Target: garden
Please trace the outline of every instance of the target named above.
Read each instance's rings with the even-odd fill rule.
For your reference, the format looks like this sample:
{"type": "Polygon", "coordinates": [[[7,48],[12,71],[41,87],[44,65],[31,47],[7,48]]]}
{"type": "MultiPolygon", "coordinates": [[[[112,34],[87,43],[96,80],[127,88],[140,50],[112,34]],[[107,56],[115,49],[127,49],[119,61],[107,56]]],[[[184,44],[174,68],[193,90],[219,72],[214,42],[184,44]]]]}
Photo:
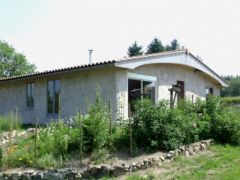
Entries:
{"type": "MultiPolygon", "coordinates": [[[[41,169],[45,169],[65,167],[77,161],[78,166],[84,166],[87,164],[98,164],[110,161],[114,154],[121,152],[126,154],[130,157],[135,157],[145,153],[153,153],[159,151],[164,151],[173,150],[183,145],[211,138],[221,144],[240,145],[240,119],[239,115],[234,108],[227,106],[219,97],[210,97],[205,101],[198,100],[194,103],[186,101],[179,103],[177,107],[169,108],[169,102],[165,100],[160,101],[157,105],[153,105],[151,101],[147,99],[137,100],[134,105],[134,112],[130,120],[125,121],[121,120],[113,122],[111,118],[110,108],[102,101],[99,91],[97,94],[95,104],[91,105],[87,115],[83,115],[80,110],[74,117],[68,120],[59,119],[46,125],[39,125],[36,120],[34,131],[30,135],[24,138],[18,138],[17,141],[9,141],[7,145],[1,148],[0,153],[0,163],[2,170],[17,167],[31,167],[41,169]]],[[[12,138],[11,134],[16,129],[21,132],[24,127],[22,127],[16,111],[7,117],[1,117],[0,122],[0,127],[2,132],[9,131],[12,138]]]]}

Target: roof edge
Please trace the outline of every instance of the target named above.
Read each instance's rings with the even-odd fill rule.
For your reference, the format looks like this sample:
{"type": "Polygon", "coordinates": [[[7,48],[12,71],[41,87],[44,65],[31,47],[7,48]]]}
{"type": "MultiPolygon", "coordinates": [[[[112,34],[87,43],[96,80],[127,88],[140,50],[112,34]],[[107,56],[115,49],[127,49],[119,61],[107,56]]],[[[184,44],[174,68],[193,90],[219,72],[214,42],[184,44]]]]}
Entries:
{"type": "Polygon", "coordinates": [[[20,80],[34,77],[45,76],[53,74],[67,72],[72,71],[76,71],[81,70],[87,68],[94,68],[102,66],[110,65],[115,63],[117,61],[113,60],[112,61],[108,61],[100,62],[92,64],[88,64],[76,66],[69,67],[46,71],[33,73],[31,74],[22,75],[18,76],[15,76],[3,78],[0,79],[0,83],[7,82],[15,80],[20,80]]]}

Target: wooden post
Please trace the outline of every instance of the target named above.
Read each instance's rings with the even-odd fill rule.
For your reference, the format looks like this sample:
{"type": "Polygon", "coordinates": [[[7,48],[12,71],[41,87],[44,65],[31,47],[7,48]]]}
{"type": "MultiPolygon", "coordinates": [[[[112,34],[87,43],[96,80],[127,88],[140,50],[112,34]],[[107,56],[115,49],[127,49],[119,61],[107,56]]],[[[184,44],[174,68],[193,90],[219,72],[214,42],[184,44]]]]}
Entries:
{"type": "Polygon", "coordinates": [[[82,167],[83,153],[83,149],[82,151],[83,148],[82,146],[83,142],[82,144],[83,137],[82,139],[83,134],[82,130],[83,132],[81,117],[81,110],[79,109],[78,117],[79,123],[80,137],[80,164],[82,167]]]}
{"type": "Polygon", "coordinates": [[[15,127],[17,130],[18,126],[18,110],[16,106],[16,108],[15,121],[15,127]]]}
{"type": "Polygon", "coordinates": [[[129,149],[130,155],[131,157],[133,153],[132,140],[132,131],[131,122],[132,124],[131,120],[132,116],[131,118],[131,113],[130,102],[128,108],[129,106],[129,149]]]}
{"type": "Polygon", "coordinates": [[[35,166],[37,166],[37,133],[38,119],[38,115],[35,120],[35,124],[34,139],[34,156],[35,166]]]}
{"type": "Polygon", "coordinates": [[[110,140],[112,136],[112,120],[111,107],[111,102],[109,99],[109,122],[110,120],[109,125],[109,130],[110,140]]]}
{"type": "Polygon", "coordinates": [[[170,108],[173,108],[173,91],[174,90],[170,89],[170,108]]]}
{"type": "Polygon", "coordinates": [[[10,154],[9,152],[10,158],[10,164],[12,164],[12,138],[13,124],[14,118],[13,111],[11,111],[11,118],[10,116],[11,120],[10,126],[9,139],[9,144],[10,154]]]}
{"type": "Polygon", "coordinates": [[[58,118],[60,122],[61,116],[61,95],[59,91],[59,94],[58,99],[59,97],[58,102],[58,118]]]}

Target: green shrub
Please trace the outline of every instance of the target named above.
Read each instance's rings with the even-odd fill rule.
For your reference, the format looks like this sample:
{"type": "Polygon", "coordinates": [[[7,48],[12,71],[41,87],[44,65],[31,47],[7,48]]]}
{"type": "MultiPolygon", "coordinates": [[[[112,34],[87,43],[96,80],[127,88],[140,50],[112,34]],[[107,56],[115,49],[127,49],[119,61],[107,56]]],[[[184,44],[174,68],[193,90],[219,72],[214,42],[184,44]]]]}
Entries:
{"type": "Polygon", "coordinates": [[[238,96],[236,97],[225,97],[221,98],[221,101],[223,104],[230,105],[240,104],[240,97],[238,96]]]}
{"type": "Polygon", "coordinates": [[[120,127],[116,126],[113,128],[112,137],[112,147],[111,149],[115,151],[116,150],[125,150],[129,148],[129,130],[128,125],[123,125],[120,127]]]}
{"type": "Polygon", "coordinates": [[[213,138],[221,142],[226,143],[239,144],[240,138],[240,122],[238,116],[231,112],[223,105],[218,97],[209,96],[206,102],[198,100],[194,103],[188,102],[181,102],[177,108],[170,109],[167,101],[160,101],[158,105],[153,105],[150,100],[141,100],[136,102],[134,108],[133,139],[138,148],[143,148],[147,150],[166,149],[166,150],[178,148],[181,145],[195,142],[202,139],[213,138]]]}
{"type": "Polygon", "coordinates": [[[238,145],[240,145],[240,120],[239,116],[237,116],[230,111],[226,109],[222,109],[222,112],[217,115],[216,119],[212,120],[211,125],[211,136],[216,140],[223,143],[228,143],[238,145]]]}
{"type": "Polygon", "coordinates": [[[3,152],[1,146],[0,148],[0,167],[2,167],[3,163],[3,152]]]}
{"type": "Polygon", "coordinates": [[[90,106],[89,108],[88,115],[84,117],[83,123],[84,127],[83,126],[84,133],[84,137],[85,147],[87,148],[88,152],[95,153],[97,157],[100,152],[103,148],[106,148],[107,144],[109,141],[109,127],[110,117],[105,105],[102,101],[99,90],[97,90],[96,99],[95,104],[90,106]]]}

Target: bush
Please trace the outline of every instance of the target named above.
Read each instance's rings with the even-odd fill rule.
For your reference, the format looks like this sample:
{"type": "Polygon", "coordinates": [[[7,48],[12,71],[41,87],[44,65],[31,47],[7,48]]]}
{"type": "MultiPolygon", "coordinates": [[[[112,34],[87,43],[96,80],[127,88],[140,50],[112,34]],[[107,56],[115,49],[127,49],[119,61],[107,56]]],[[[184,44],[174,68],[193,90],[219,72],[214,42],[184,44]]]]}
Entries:
{"type": "Polygon", "coordinates": [[[98,157],[98,155],[102,149],[107,147],[107,143],[109,142],[109,125],[111,120],[108,112],[105,105],[102,101],[99,90],[97,90],[96,99],[96,100],[95,104],[90,106],[88,113],[88,115],[84,117],[83,123],[84,127],[84,139],[85,145],[87,148],[88,152],[95,153],[96,153],[95,157],[98,157]]]}
{"type": "Polygon", "coordinates": [[[236,115],[221,103],[220,99],[216,97],[208,97],[207,101],[202,101],[198,100],[194,103],[183,101],[177,108],[170,109],[167,101],[160,101],[158,105],[153,105],[150,100],[141,100],[135,103],[133,130],[133,138],[138,148],[142,148],[148,150],[165,149],[167,150],[174,149],[184,144],[192,143],[196,141],[209,138],[213,138],[221,142],[226,143],[239,144],[240,138],[240,121],[237,115],[236,115]]]}
{"type": "Polygon", "coordinates": [[[117,126],[117,125],[113,128],[112,137],[112,145],[111,149],[115,151],[116,150],[125,150],[129,148],[129,130],[128,125],[124,124],[126,125],[122,125],[122,127],[117,126]]]}
{"type": "Polygon", "coordinates": [[[2,152],[3,154],[2,149],[0,146],[0,167],[2,167],[3,163],[3,159],[2,161],[3,157],[2,152]]]}
{"type": "Polygon", "coordinates": [[[221,101],[223,104],[230,105],[240,104],[240,97],[238,96],[236,97],[225,97],[221,98],[221,101]]]}
{"type": "Polygon", "coordinates": [[[234,114],[229,110],[225,109],[223,109],[222,112],[217,115],[216,119],[212,120],[211,125],[211,136],[216,140],[222,143],[228,143],[236,145],[240,145],[240,118],[234,114]]]}

